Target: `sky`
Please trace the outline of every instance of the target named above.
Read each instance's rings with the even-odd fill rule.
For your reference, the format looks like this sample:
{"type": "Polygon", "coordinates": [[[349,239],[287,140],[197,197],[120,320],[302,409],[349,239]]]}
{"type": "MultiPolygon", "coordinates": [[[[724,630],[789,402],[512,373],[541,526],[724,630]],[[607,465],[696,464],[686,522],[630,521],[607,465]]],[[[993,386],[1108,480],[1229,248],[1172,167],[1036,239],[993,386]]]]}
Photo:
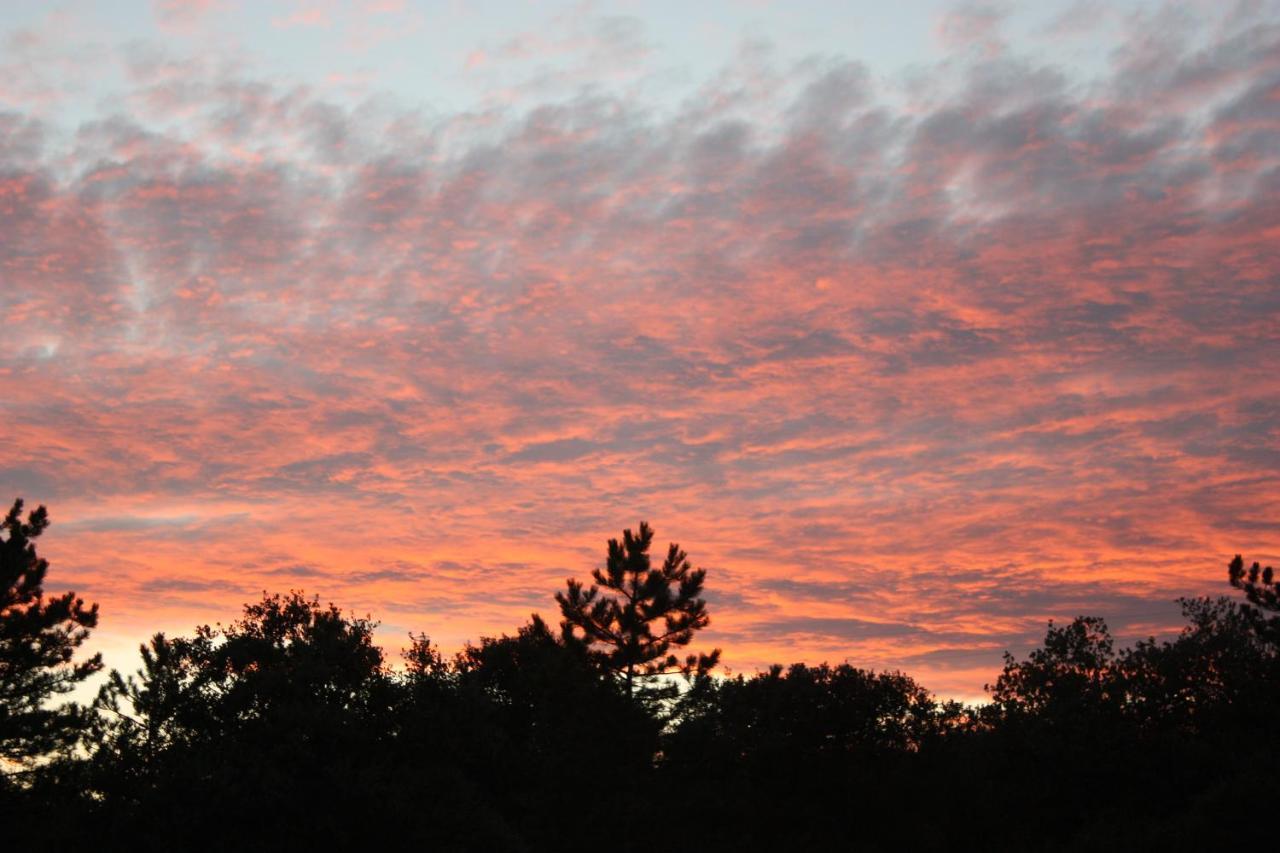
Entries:
{"type": "Polygon", "coordinates": [[[600,3],[208,0],[3,1],[0,12],[0,498],[47,504],[54,524],[40,542],[51,593],[71,588],[103,609],[92,644],[121,668],[149,634],[231,619],[264,591],[301,590],[381,622],[379,637],[391,654],[421,630],[448,652],[556,609],[553,593],[603,562],[606,540],[643,519],[705,569],[711,623],[695,647],[722,646],[728,673],[801,660],[903,670],[942,696],[980,698],[1007,650],[1024,655],[1052,620],[1101,615],[1123,641],[1178,628],[1177,596],[1225,593],[1229,557],[1280,560],[1280,0],[1197,2],[872,3],[747,0],[600,3]]]}

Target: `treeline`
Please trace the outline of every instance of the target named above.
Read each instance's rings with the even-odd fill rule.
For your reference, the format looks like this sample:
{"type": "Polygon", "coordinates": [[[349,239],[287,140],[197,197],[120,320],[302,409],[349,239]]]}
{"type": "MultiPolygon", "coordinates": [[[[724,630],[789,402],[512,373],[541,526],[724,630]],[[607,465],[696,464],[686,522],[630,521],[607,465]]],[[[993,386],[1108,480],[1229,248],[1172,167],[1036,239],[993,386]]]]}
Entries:
{"type": "Polygon", "coordinates": [[[1085,617],[1049,628],[1042,646],[1021,661],[1008,656],[984,706],[940,702],[904,673],[799,664],[727,679],[713,675],[719,652],[684,654],[708,616],[701,594],[705,577],[674,544],[658,566],[649,561],[653,531],[646,525],[610,543],[605,566],[557,596],[562,620],[555,628],[536,616],[513,634],[483,639],[448,658],[420,635],[395,667],[372,640],[375,624],[296,593],[266,596],[228,626],[199,627],[188,637],[153,637],[137,674],[110,673],[95,703],[54,705],[60,696],[101,669],[101,659],[79,655],[98,614],[73,595],[44,596],[45,564],[33,543],[49,523],[43,507],[23,518],[19,501],[4,519],[0,558],[0,830],[10,849],[247,850],[387,847],[447,851],[920,850],[1215,849],[1246,842],[1275,844],[1276,828],[1270,805],[1280,773],[1276,711],[1280,690],[1280,608],[1272,570],[1233,561],[1227,579],[1246,599],[1183,599],[1187,625],[1177,638],[1116,650],[1102,620],[1085,617]]]}

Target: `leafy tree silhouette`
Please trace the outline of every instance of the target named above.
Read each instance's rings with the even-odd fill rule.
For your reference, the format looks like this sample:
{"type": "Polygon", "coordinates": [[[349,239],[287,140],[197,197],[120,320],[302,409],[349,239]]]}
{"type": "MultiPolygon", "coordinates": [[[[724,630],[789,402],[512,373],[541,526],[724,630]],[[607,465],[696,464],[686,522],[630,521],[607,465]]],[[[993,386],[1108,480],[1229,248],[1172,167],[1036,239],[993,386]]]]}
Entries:
{"type": "Polygon", "coordinates": [[[949,727],[961,710],[957,704],[939,704],[929,692],[901,672],[878,673],[844,664],[809,666],[798,662],[785,669],[778,664],[748,680],[742,676],[717,682],[712,688],[713,698],[683,720],[671,741],[681,747],[712,730],[737,760],[766,761],[808,761],[818,754],[863,755],[876,752],[917,751],[949,727]]]}
{"type": "Polygon", "coordinates": [[[1117,711],[1124,697],[1123,685],[1119,683],[1113,640],[1103,619],[1096,617],[1078,617],[1065,626],[1056,626],[1051,620],[1042,647],[1032,651],[1027,660],[1018,662],[1006,651],[1004,668],[994,686],[988,686],[994,701],[994,709],[1008,718],[1036,718],[1051,725],[1075,726],[1099,713],[1117,711]]]}
{"type": "Polygon", "coordinates": [[[227,626],[199,626],[191,637],[157,636],[142,650],[143,668],[134,676],[113,675],[99,697],[99,707],[107,710],[93,761],[92,792],[109,807],[101,812],[109,832],[130,835],[141,849],[202,849],[213,846],[244,847],[244,821],[251,821],[264,848],[292,839],[291,845],[352,841],[372,821],[389,794],[389,713],[395,699],[380,649],[372,642],[375,624],[296,593],[268,596],[244,608],[243,617],[227,626]]]}
{"type": "Polygon", "coordinates": [[[875,673],[846,664],[809,666],[798,663],[785,668],[776,665],[753,676],[711,681],[701,702],[685,713],[664,740],[661,764],[666,790],[698,790],[701,809],[673,816],[674,837],[706,838],[707,815],[716,815],[708,848],[726,850],[825,849],[902,849],[904,826],[913,829],[909,849],[930,849],[919,831],[937,812],[931,797],[920,796],[928,775],[919,760],[923,751],[934,749],[958,721],[959,705],[941,705],[911,678],[898,672],[875,673]],[[908,802],[931,818],[910,819],[908,802]]]}
{"type": "MultiPolygon", "coordinates": [[[[583,778],[607,778],[610,796],[635,806],[653,797],[653,757],[657,748],[660,724],[639,704],[627,699],[613,675],[600,669],[583,643],[566,643],[536,615],[513,636],[483,637],[478,645],[468,644],[453,660],[460,704],[468,710],[468,721],[452,730],[474,744],[486,744],[490,755],[486,770],[480,774],[491,800],[534,850],[591,851],[600,850],[599,826],[590,821],[565,821],[564,816],[582,808],[583,778]]],[[[627,839],[642,839],[651,829],[651,811],[641,808],[619,810],[610,817],[611,829],[627,839]]],[[[615,850],[632,849],[614,842],[615,850]]]]}
{"type": "Polygon", "coordinates": [[[45,506],[40,506],[22,520],[23,500],[17,498],[0,526],[6,535],[0,541],[0,757],[21,764],[75,744],[88,723],[86,711],[71,702],[54,709],[46,707],[49,700],[70,690],[103,667],[100,654],[75,663],[72,657],[98,622],[98,605],[88,606],[72,592],[46,599],[43,588],[49,562],[37,555],[34,542],[50,524],[45,506]]]}
{"type": "Polygon", "coordinates": [[[706,570],[693,568],[685,552],[675,543],[671,543],[661,567],[653,569],[649,552],[655,532],[642,520],[637,534],[625,528],[622,540],[609,539],[605,570],[593,569],[592,576],[596,583],[586,588],[577,579],[568,579],[566,591],[555,594],[562,613],[561,629],[566,642],[587,642],[604,668],[621,679],[628,697],[635,697],[640,686],[643,698],[670,695],[670,691],[654,683],[657,676],[678,671],[686,675],[704,676],[719,662],[719,648],[708,654],[688,654],[683,662],[671,649],[687,646],[696,632],[711,622],[701,595],[706,570]]]}
{"type": "Polygon", "coordinates": [[[382,652],[373,642],[373,621],[347,617],[336,608],[294,592],[287,596],[265,595],[261,602],[244,606],[244,617],[226,627],[199,626],[193,637],[170,639],[159,633],[141,651],[144,668],[133,678],[114,671],[99,695],[99,707],[114,711],[121,722],[118,734],[148,755],[162,745],[210,736],[225,737],[284,721],[291,737],[308,737],[310,731],[301,724],[329,721],[341,714],[359,718],[374,699],[371,688],[384,678],[382,652]]]}
{"type": "Polygon", "coordinates": [[[1183,616],[1189,622],[1177,637],[1167,641],[1144,640],[1121,652],[1118,660],[1126,683],[1126,714],[1145,730],[1171,729],[1183,736],[1201,736],[1270,725],[1271,710],[1280,691],[1280,651],[1259,632],[1256,614],[1246,605],[1224,598],[1180,599],[1183,616]]]}

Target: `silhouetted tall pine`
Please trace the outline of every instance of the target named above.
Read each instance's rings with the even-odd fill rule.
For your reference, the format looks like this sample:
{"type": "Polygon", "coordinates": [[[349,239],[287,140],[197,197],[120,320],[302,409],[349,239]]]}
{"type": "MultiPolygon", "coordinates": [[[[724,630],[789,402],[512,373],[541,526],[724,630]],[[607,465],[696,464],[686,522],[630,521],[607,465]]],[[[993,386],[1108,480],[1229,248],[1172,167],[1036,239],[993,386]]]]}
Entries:
{"type": "Polygon", "coordinates": [[[688,654],[683,661],[671,650],[689,645],[696,631],[710,624],[705,602],[701,595],[706,570],[693,568],[684,551],[675,543],[671,543],[661,567],[653,569],[649,552],[654,534],[647,522],[641,522],[637,534],[626,528],[622,541],[610,538],[605,568],[591,571],[595,584],[586,588],[576,579],[567,580],[567,590],[556,595],[563,617],[561,625],[565,638],[585,641],[596,653],[603,666],[620,677],[628,696],[635,696],[638,686],[650,695],[660,695],[665,691],[653,685],[653,677],[672,672],[704,675],[719,662],[719,648],[708,654],[688,654]]]}
{"type": "Polygon", "coordinates": [[[37,555],[34,542],[50,524],[45,507],[41,506],[22,519],[23,500],[16,500],[0,525],[5,536],[0,540],[0,758],[20,764],[74,744],[86,726],[85,711],[71,702],[55,708],[46,707],[50,700],[69,691],[102,667],[100,654],[78,662],[73,657],[98,621],[97,605],[88,606],[72,592],[46,598],[43,587],[49,563],[37,555]]]}

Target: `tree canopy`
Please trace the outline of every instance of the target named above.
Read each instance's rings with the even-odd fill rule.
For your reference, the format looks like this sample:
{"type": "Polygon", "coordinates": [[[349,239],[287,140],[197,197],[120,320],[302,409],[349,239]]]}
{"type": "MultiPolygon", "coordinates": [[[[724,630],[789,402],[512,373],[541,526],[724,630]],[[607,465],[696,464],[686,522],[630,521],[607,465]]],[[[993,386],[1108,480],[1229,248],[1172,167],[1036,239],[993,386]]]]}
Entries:
{"type": "MultiPolygon", "coordinates": [[[[557,630],[536,614],[511,633],[483,637],[449,656],[416,633],[400,667],[388,664],[374,639],[376,623],[299,592],[263,595],[227,625],[203,625],[182,636],[155,635],[141,650],[141,667],[131,676],[112,671],[92,709],[47,709],[36,692],[0,694],[5,724],[25,714],[21,755],[29,770],[0,778],[0,826],[14,848],[46,846],[53,827],[63,847],[88,847],[108,838],[137,850],[334,848],[376,844],[449,851],[650,851],[663,845],[737,851],[792,849],[943,850],[984,845],[1016,850],[1270,848],[1275,831],[1265,819],[1234,820],[1242,792],[1271,790],[1280,756],[1274,709],[1280,705],[1280,651],[1264,587],[1275,579],[1233,560],[1227,577],[1246,599],[1182,599],[1185,626],[1179,635],[1118,648],[1104,620],[1088,616],[1048,624],[1042,642],[1022,658],[1009,653],[984,705],[943,702],[903,672],[875,672],[849,663],[776,665],[750,675],[706,676],[715,655],[677,657],[707,621],[703,574],[675,544],[657,569],[648,562],[651,528],[613,540],[592,590],[574,582],[557,597],[564,621],[557,630]],[[671,669],[701,673],[675,703],[647,702],[662,689],[643,683],[671,669]]],[[[97,613],[73,597],[43,598],[44,565],[31,544],[48,523],[43,509],[22,518],[20,504],[8,514],[1,549],[14,613],[39,613],[59,655],[31,660],[63,680],[16,682],[46,686],[45,701],[92,672],[97,662],[73,663],[97,613]]]]}

